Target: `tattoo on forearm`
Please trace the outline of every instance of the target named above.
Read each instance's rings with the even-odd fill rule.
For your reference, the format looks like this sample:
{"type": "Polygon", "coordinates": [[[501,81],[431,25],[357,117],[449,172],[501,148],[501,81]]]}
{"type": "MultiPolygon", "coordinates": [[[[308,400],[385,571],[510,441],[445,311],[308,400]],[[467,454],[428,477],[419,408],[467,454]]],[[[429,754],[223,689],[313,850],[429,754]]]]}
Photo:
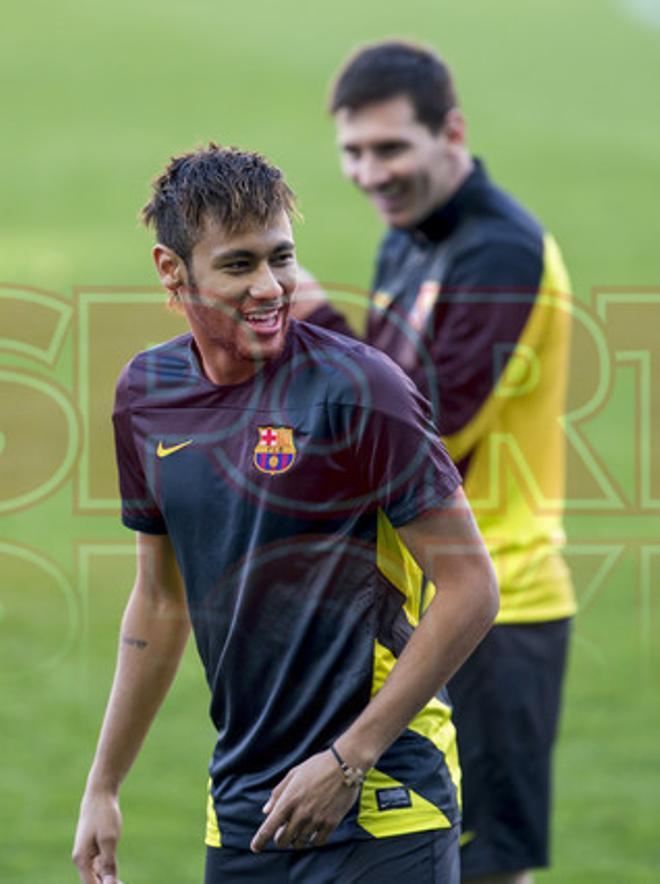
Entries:
{"type": "Polygon", "coordinates": [[[122,639],[124,643],[135,647],[141,650],[145,648],[148,644],[148,641],[141,639],[129,636],[123,636],[122,639]]]}

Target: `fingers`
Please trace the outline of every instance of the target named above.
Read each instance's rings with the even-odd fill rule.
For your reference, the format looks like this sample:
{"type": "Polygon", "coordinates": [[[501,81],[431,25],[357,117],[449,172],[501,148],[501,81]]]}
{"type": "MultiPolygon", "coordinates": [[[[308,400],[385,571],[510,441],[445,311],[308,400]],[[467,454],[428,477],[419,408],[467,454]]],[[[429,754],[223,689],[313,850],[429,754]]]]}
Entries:
{"type": "Polygon", "coordinates": [[[356,789],[347,789],[338,776],[335,761],[326,757],[327,753],[319,753],[290,771],[284,779],[274,788],[262,809],[267,816],[252,840],[250,847],[255,854],[263,850],[269,842],[274,841],[276,848],[321,846],[339,823],[360,792],[356,789]]]}
{"type": "Polygon", "coordinates": [[[99,853],[95,861],[97,880],[104,884],[120,884],[117,874],[116,851],[117,841],[109,838],[99,841],[99,853]]]}
{"type": "Polygon", "coordinates": [[[322,846],[336,827],[336,823],[308,821],[294,825],[293,820],[286,826],[282,826],[275,835],[275,843],[278,848],[291,847],[298,849],[307,849],[322,846]]]}
{"type": "Polygon", "coordinates": [[[294,849],[308,849],[316,845],[319,832],[317,828],[306,827],[304,830],[300,831],[291,839],[290,844],[294,849]]]}
{"type": "Polygon", "coordinates": [[[259,829],[252,840],[250,846],[250,850],[255,853],[261,852],[270,841],[279,833],[281,828],[286,825],[282,812],[271,812],[259,829]]]}
{"type": "Polygon", "coordinates": [[[289,847],[300,849],[322,846],[339,822],[325,819],[316,819],[296,813],[294,808],[283,806],[272,811],[267,819],[258,830],[251,843],[250,848],[253,852],[258,853],[272,840],[277,848],[282,849],[289,847]]]}
{"type": "Polygon", "coordinates": [[[82,884],[117,884],[121,884],[117,876],[116,849],[117,843],[116,839],[105,839],[95,843],[94,848],[86,851],[74,850],[72,858],[77,869],[82,884]]]}
{"type": "Polygon", "coordinates": [[[310,821],[306,819],[297,819],[293,815],[286,825],[281,827],[275,835],[275,843],[278,848],[285,848],[290,846],[296,848],[300,848],[311,846],[310,838],[315,833],[316,829],[310,821]]]}
{"type": "Polygon", "coordinates": [[[292,775],[292,771],[290,771],[283,780],[282,779],[272,791],[267,801],[261,810],[268,815],[277,802],[286,788],[292,775]]]}
{"type": "Polygon", "coordinates": [[[253,852],[260,852],[272,839],[277,848],[285,848],[291,846],[298,847],[307,846],[310,837],[317,829],[309,818],[305,818],[295,814],[292,808],[286,805],[279,807],[273,804],[273,809],[256,834],[251,843],[250,848],[253,852]]]}
{"type": "Polygon", "coordinates": [[[320,825],[317,829],[313,844],[314,847],[319,847],[324,845],[335,827],[336,826],[326,823],[320,825]]]}
{"type": "Polygon", "coordinates": [[[95,854],[89,853],[82,853],[75,849],[72,855],[72,860],[78,871],[79,877],[82,884],[98,884],[99,879],[94,870],[94,862],[95,854]]]}

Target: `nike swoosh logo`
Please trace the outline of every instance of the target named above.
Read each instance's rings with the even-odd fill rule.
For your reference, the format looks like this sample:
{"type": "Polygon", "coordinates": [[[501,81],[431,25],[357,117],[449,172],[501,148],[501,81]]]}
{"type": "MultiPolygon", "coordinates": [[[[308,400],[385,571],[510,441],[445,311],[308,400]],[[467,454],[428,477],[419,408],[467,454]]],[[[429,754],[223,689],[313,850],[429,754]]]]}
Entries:
{"type": "Polygon", "coordinates": [[[164,446],[162,441],[159,441],[156,454],[160,458],[164,458],[186,447],[192,443],[193,439],[191,439],[169,447],[164,446]]]}

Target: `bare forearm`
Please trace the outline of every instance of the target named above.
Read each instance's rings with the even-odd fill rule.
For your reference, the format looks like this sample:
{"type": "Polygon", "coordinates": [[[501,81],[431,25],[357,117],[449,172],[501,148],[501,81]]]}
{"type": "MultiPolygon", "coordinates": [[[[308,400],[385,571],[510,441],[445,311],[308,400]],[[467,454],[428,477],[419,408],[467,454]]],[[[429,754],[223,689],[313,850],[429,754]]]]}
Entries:
{"type": "Polygon", "coordinates": [[[136,756],[152,721],[172,681],[184,650],[190,627],[184,588],[172,546],[167,535],[137,534],[137,579],[123,617],[115,676],[95,756],[81,804],[72,857],[83,884],[117,880],[116,851],[122,825],[118,796],[119,787],[136,756]]]}
{"type": "Polygon", "coordinates": [[[354,764],[367,770],[399,735],[416,715],[440,689],[468,656],[490,628],[497,610],[497,595],[492,576],[487,569],[475,575],[475,585],[461,587],[460,591],[444,589],[438,593],[380,691],[373,698],[363,712],[337,742],[340,752],[354,764]]]}
{"type": "Polygon", "coordinates": [[[116,672],[93,764],[87,786],[116,791],[134,761],[151,723],[171,684],[179,664],[190,629],[187,611],[180,601],[168,602],[154,600],[136,588],[131,596],[122,622],[116,672]]]}
{"type": "Polygon", "coordinates": [[[381,689],[351,726],[337,742],[349,762],[364,769],[369,768],[450,677],[473,650],[492,624],[498,609],[498,591],[494,570],[462,489],[457,489],[441,508],[417,519],[398,529],[401,538],[425,574],[430,576],[438,589],[432,602],[381,689]]]}
{"type": "MultiPolygon", "coordinates": [[[[447,580],[441,592],[434,600],[381,690],[344,734],[335,741],[338,751],[351,767],[370,768],[467,656],[490,626],[497,609],[497,591],[491,566],[487,558],[481,557],[475,568],[460,568],[461,582],[447,580]]],[[[329,752],[320,752],[290,771],[273,791],[265,807],[266,819],[252,840],[251,849],[259,853],[273,837],[278,847],[285,847],[305,839],[305,833],[315,832],[314,846],[321,846],[356,799],[358,792],[355,788],[347,789],[329,752]]]]}

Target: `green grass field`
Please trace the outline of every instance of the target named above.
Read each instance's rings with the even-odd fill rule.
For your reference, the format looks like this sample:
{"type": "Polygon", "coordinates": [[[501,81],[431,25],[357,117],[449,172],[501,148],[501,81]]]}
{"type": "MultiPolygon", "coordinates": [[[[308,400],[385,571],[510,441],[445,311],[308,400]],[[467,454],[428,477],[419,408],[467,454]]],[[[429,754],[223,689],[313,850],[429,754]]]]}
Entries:
{"type": "MultiPolygon", "coordinates": [[[[538,875],[541,884],[621,884],[660,881],[660,751],[660,664],[658,618],[660,478],[657,473],[660,395],[653,351],[660,312],[657,181],[660,171],[660,3],[652,0],[410,1],[399,8],[371,0],[303,5],[293,0],[226,7],[210,0],[102,4],[83,0],[30,4],[7,0],[0,30],[0,80],[3,85],[0,190],[0,411],[1,714],[0,882],[54,884],[75,880],[69,857],[77,809],[112,674],[118,622],[132,580],[132,537],[118,525],[108,412],[115,375],[130,353],[171,333],[177,324],[143,288],[154,285],[148,237],[135,222],[150,180],[170,154],[209,139],[261,150],[283,166],[300,199],[304,220],[297,229],[300,259],[334,288],[366,288],[380,225],[368,203],[339,178],[332,126],[323,108],[329,78],[349,49],[363,41],[397,34],[438,46],[455,69],[475,153],[484,156],[494,177],[540,215],[561,242],[579,299],[595,322],[592,337],[576,336],[575,406],[592,401],[574,421],[581,438],[574,481],[584,500],[568,515],[569,555],[580,597],[556,770],[553,870],[538,875]]],[[[119,859],[125,884],[200,880],[207,760],[212,740],[201,668],[191,652],[124,790],[125,834],[119,859]]]]}

